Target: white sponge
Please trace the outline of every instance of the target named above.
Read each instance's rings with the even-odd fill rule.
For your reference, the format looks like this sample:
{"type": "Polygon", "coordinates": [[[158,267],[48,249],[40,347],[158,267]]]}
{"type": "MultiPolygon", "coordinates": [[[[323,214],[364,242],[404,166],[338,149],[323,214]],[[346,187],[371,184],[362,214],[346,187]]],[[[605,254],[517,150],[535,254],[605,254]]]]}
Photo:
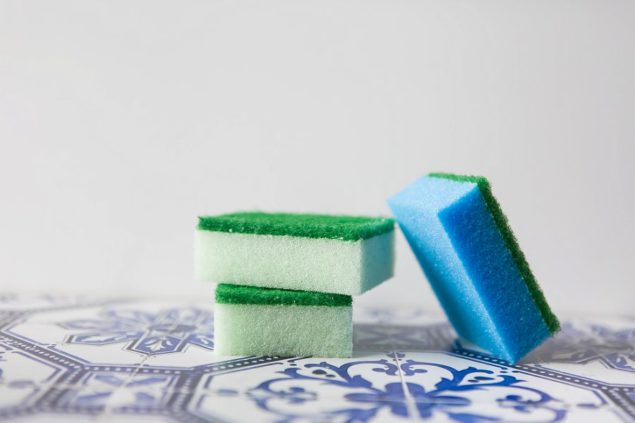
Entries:
{"type": "Polygon", "coordinates": [[[359,295],[393,276],[394,250],[394,224],[392,219],[337,216],[253,213],[238,213],[234,214],[201,218],[195,236],[195,272],[199,280],[266,287],[336,293],[348,295],[359,295]]]}

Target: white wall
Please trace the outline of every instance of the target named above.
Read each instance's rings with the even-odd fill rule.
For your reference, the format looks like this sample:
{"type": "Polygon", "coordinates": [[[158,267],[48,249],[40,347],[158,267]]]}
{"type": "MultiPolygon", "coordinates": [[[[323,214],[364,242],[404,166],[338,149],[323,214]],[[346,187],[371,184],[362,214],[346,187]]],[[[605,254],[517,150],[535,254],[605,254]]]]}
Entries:
{"type": "MultiPolygon", "coordinates": [[[[197,214],[249,209],[388,214],[384,199],[418,176],[434,170],[488,175],[548,299],[558,311],[633,312],[635,245],[635,169],[635,1],[484,1],[346,0],[242,2],[212,1],[42,1],[2,0],[0,10],[0,290],[55,291],[151,295],[211,295],[210,287],[192,281],[192,232],[197,214]]],[[[359,300],[365,303],[419,303],[438,307],[406,244],[400,239],[396,279],[359,300]]]]}

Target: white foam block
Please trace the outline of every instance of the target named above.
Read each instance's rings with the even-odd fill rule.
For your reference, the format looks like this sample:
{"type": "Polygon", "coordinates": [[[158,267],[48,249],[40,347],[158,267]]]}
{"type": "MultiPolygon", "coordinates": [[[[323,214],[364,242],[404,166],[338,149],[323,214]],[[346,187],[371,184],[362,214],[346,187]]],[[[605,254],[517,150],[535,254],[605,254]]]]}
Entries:
{"type": "Polygon", "coordinates": [[[261,235],[197,230],[195,236],[195,273],[199,280],[265,287],[326,292],[350,295],[358,295],[374,287],[392,276],[394,264],[394,231],[368,238],[354,241],[274,235],[261,235]]]}
{"type": "Polygon", "coordinates": [[[214,324],[215,351],[222,355],[261,355],[335,357],[350,357],[352,353],[352,306],[261,305],[245,304],[216,304],[215,306],[214,324]]]}

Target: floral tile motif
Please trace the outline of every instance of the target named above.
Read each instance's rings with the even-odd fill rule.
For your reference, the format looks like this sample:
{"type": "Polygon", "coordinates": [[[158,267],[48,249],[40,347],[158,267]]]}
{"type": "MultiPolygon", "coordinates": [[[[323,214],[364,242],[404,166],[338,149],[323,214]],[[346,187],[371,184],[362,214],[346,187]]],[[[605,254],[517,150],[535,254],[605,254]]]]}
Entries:
{"type": "Polygon", "coordinates": [[[400,383],[397,358],[392,354],[365,352],[356,352],[353,358],[348,359],[300,358],[288,358],[251,370],[249,376],[239,372],[232,372],[205,376],[201,381],[201,386],[214,392],[235,392],[254,398],[263,398],[268,394],[278,393],[282,397],[294,400],[294,393],[299,391],[295,389],[298,384],[302,385],[302,392],[313,392],[312,396],[325,395],[330,398],[344,398],[353,390],[362,390],[361,393],[376,392],[378,396],[387,385],[400,383]]]}
{"type": "Polygon", "coordinates": [[[203,394],[194,398],[190,412],[205,421],[212,419],[219,421],[226,421],[239,422],[243,421],[272,422],[361,422],[372,421],[392,423],[412,421],[408,415],[403,403],[375,401],[371,404],[361,407],[346,400],[331,399],[312,402],[293,402],[269,404],[265,407],[255,404],[252,398],[239,395],[230,395],[222,397],[203,394]],[[392,410],[397,409],[397,414],[392,410]]]}
{"type": "Polygon", "coordinates": [[[608,368],[632,373],[635,378],[635,327],[614,327],[610,324],[595,322],[590,324],[582,322],[566,322],[561,333],[544,344],[531,355],[532,360],[547,362],[560,362],[574,364],[587,364],[593,362],[599,362],[608,368]]]}
{"type": "Polygon", "coordinates": [[[171,310],[172,304],[158,301],[100,302],[91,301],[83,307],[76,305],[65,307],[55,306],[12,314],[11,318],[3,325],[2,333],[16,342],[36,345],[46,349],[55,355],[60,360],[69,359],[75,362],[117,366],[139,366],[150,356],[166,352],[183,350],[194,344],[203,345],[211,351],[209,344],[212,340],[204,337],[212,332],[209,326],[200,323],[211,315],[187,309],[171,310]],[[208,333],[197,332],[199,327],[205,327],[208,333]]]}
{"type": "Polygon", "coordinates": [[[364,308],[355,311],[354,358],[348,359],[297,357],[232,357],[216,355],[213,350],[213,311],[210,303],[130,300],[2,294],[0,298],[0,420],[20,417],[22,421],[119,421],[176,422],[237,421],[306,422],[328,421],[359,422],[447,421],[459,423],[497,421],[542,422],[574,421],[589,422],[635,421],[635,318],[608,318],[564,319],[563,331],[514,367],[455,340],[454,333],[442,316],[415,309],[364,308]]]}
{"type": "Polygon", "coordinates": [[[346,421],[397,420],[407,419],[409,415],[408,399],[403,387],[399,371],[399,360],[394,354],[376,355],[369,355],[347,360],[303,359],[286,362],[273,377],[262,380],[246,391],[246,396],[251,399],[256,407],[274,415],[282,421],[325,420],[346,421]]]}
{"type": "Polygon", "coordinates": [[[71,320],[59,323],[60,327],[77,332],[68,337],[66,342],[73,344],[98,345],[125,343],[126,349],[148,355],[173,353],[181,351],[190,345],[195,345],[213,351],[213,319],[211,311],[196,309],[184,309],[172,308],[155,313],[151,313],[137,310],[121,310],[114,307],[102,310],[97,318],[71,320]]]}
{"type": "Polygon", "coordinates": [[[461,356],[452,357],[441,353],[400,353],[400,367],[405,386],[415,402],[416,415],[423,420],[439,418],[450,421],[469,422],[496,421],[551,422],[568,420],[579,421],[601,417],[602,421],[620,421],[615,412],[606,401],[596,396],[592,390],[568,385],[554,385],[535,375],[525,373],[512,367],[485,362],[476,362],[461,356]]]}

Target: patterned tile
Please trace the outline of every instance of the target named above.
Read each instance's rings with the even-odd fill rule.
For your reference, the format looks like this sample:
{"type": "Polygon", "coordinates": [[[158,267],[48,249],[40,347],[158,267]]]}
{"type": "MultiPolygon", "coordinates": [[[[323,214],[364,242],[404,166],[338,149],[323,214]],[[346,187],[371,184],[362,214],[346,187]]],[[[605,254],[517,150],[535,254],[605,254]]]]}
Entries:
{"type": "Polygon", "coordinates": [[[194,398],[190,409],[191,413],[199,416],[203,419],[214,418],[224,421],[242,422],[246,421],[279,422],[352,422],[358,421],[401,422],[410,421],[405,400],[380,400],[376,398],[348,400],[324,399],[316,400],[308,397],[304,398],[296,394],[294,398],[256,398],[237,395],[222,397],[203,394],[194,398]]]}
{"type": "Polygon", "coordinates": [[[404,379],[405,388],[412,397],[416,408],[416,416],[422,419],[446,419],[452,421],[512,421],[535,422],[568,420],[577,421],[621,421],[616,414],[615,408],[592,389],[579,385],[565,384],[507,365],[455,354],[427,352],[400,353],[400,369],[404,379]]]}
{"type": "Polygon", "coordinates": [[[597,317],[565,320],[562,332],[514,367],[455,339],[453,331],[441,316],[415,309],[355,308],[354,357],[349,359],[220,356],[213,353],[213,311],[209,303],[141,300],[114,300],[79,297],[0,295],[0,419],[28,421],[132,421],[139,422],[268,421],[285,422],[450,421],[454,422],[513,421],[531,422],[564,421],[635,421],[635,319],[619,317],[597,317]]]}

